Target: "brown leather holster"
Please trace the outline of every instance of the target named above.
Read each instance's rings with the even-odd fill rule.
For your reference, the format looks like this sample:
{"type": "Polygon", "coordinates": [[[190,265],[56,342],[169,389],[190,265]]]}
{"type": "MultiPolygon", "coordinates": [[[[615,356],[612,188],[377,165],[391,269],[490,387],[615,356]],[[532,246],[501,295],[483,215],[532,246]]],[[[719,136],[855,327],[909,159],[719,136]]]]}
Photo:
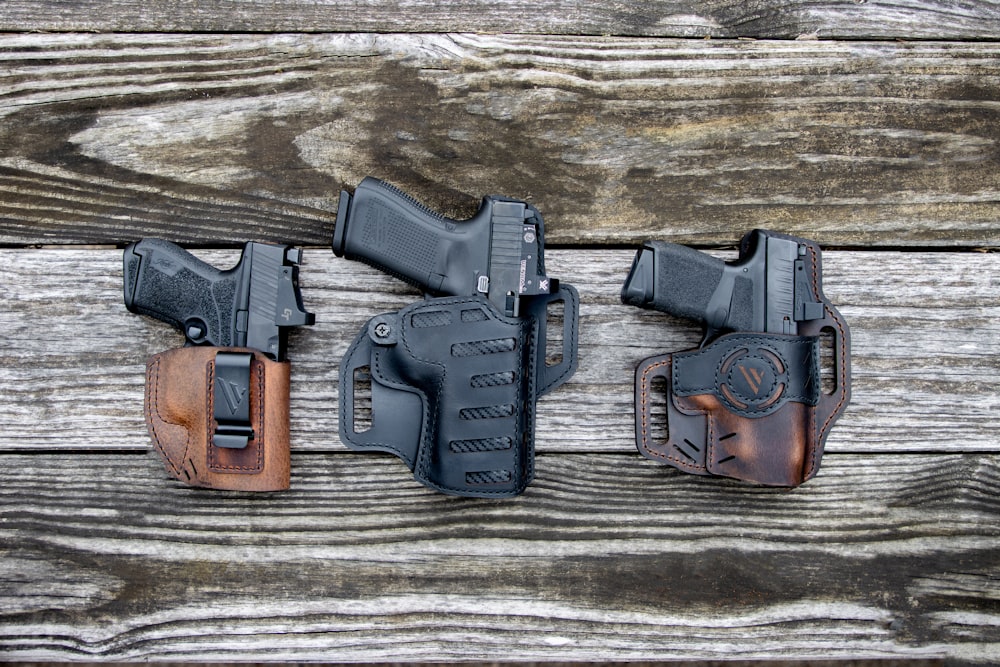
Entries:
{"type": "Polygon", "coordinates": [[[288,489],[290,479],[289,416],[290,363],[273,361],[259,351],[243,348],[193,346],[174,349],[151,356],[147,364],[145,407],[146,423],[155,447],[171,476],[191,486],[240,491],[275,491],[288,489]]]}
{"type": "Polygon", "coordinates": [[[822,317],[799,323],[798,335],[740,332],[723,335],[702,348],[647,358],[637,367],[635,388],[636,440],[641,454],[693,474],[724,476],[765,485],[794,487],[816,475],[829,429],[847,406],[850,393],[850,338],[848,326],[836,308],[822,295],[819,283],[818,251],[810,244],[811,291],[823,308],[822,317]],[[832,342],[833,370],[826,389],[822,385],[820,362],[824,335],[832,342]],[[662,431],[657,420],[666,419],[666,439],[653,435],[662,431]],[[665,403],[654,392],[666,392],[665,403]]]}

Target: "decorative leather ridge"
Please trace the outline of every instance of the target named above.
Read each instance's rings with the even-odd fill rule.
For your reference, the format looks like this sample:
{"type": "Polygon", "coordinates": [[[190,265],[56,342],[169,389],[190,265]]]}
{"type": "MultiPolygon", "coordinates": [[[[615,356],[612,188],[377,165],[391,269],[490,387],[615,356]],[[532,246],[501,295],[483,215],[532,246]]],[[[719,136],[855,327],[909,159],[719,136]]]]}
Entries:
{"type": "Polygon", "coordinates": [[[504,317],[488,300],[480,296],[429,298],[394,313],[376,316],[367,323],[345,355],[340,372],[340,436],[351,449],[391,452],[403,460],[421,483],[446,494],[479,497],[508,497],[520,494],[533,478],[535,407],[537,398],[565,382],[575,371],[577,360],[578,295],[573,287],[564,284],[554,295],[523,300],[528,311],[517,318],[504,317]],[[553,301],[564,302],[561,360],[553,364],[546,362],[546,308],[553,301]],[[355,426],[354,373],[370,374],[371,400],[371,425],[359,431],[355,426]]]}
{"type": "Polygon", "coordinates": [[[823,305],[823,318],[799,322],[798,335],[740,332],[723,335],[702,348],[651,357],[643,361],[635,371],[636,442],[642,455],[693,474],[723,476],[764,485],[795,487],[817,474],[829,430],[848,404],[850,395],[850,333],[845,320],[821,292],[819,246],[796,238],[807,247],[806,267],[813,296],[823,305]],[[824,392],[820,378],[821,335],[832,339],[832,388],[824,392]],[[653,432],[663,432],[659,420],[665,420],[666,440],[655,440],[653,432]]]}
{"type": "Polygon", "coordinates": [[[290,363],[273,361],[261,352],[246,348],[228,348],[208,346],[189,346],[170,350],[152,356],[147,363],[145,409],[146,423],[155,447],[170,475],[190,486],[239,491],[278,491],[288,489],[290,480],[289,416],[290,363]],[[243,446],[217,446],[216,442],[226,442],[225,426],[216,420],[217,414],[249,412],[249,426],[252,433],[243,446]],[[217,376],[217,357],[221,354],[249,357],[249,382],[245,388],[217,376]],[[226,401],[226,406],[217,406],[219,400],[226,401]]]}

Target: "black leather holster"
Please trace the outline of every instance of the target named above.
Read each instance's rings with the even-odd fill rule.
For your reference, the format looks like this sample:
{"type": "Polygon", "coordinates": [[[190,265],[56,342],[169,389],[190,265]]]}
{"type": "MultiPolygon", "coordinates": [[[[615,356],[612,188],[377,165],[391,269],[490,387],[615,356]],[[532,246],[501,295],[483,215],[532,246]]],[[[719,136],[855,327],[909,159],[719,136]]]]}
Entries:
{"type": "Polygon", "coordinates": [[[480,296],[428,298],[394,313],[379,315],[368,321],[344,357],[340,372],[340,436],[355,451],[375,450],[393,453],[407,463],[419,482],[446,494],[481,497],[509,497],[521,493],[533,478],[535,409],[536,399],[564,382],[576,369],[577,350],[578,295],[572,287],[564,284],[556,294],[525,300],[525,311],[517,319],[504,316],[486,299],[480,296]],[[370,375],[371,413],[369,427],[355,423],[355,376],[370,375]],[[564,302],[562,332],[546,332],[546,308],[555,300],[564,302]],[[562,348],[557,361],[546,361],[547,334],[561,334],[562,348]]]}

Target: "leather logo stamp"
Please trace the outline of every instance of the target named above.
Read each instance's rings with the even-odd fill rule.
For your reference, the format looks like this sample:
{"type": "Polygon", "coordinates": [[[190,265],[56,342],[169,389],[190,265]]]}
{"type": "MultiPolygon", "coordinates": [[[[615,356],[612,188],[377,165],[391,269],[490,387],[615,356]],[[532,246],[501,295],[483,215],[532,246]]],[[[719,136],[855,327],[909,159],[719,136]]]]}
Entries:
{"type": "Polygon", "coordinates": [[[776,405],[784,392],[787,382],[785,366],[777,356],[769,350],[758,348],[752,352],[748,349],[737,350],[722,365],[718,388],[722,398],[730,407],[748,416],[761,415],[776,405]]]}
{"type": "Polygon", "coordinates": [[[248,390],[248,387],[242,387],[236,383],[216,377],[216,382],[224,397],[231,414],[236,415],[248,390]]]}
{"type": "Polygon", "coordinates": [[[767,375],[767,371],[754,366],[750,366],[745,364],[738,364],[737,366],[746,381],[747,385],[754,395],[758,395],[763,381],[767,375]]]}

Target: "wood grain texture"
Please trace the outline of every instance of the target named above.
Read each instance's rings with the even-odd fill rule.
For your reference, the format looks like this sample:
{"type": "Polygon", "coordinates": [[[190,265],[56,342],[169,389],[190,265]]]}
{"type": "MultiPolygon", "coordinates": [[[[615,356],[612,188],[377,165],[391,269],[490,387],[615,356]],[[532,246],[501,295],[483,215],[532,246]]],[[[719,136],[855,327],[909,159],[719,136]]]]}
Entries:
{"type": "Polygon", "coordinates": [[[275,32],[449,32],[638,35],[665,37],[751,37],[794,38],[804,35],[827,38],[994,39],[1000,36],[1000,9],[994,0],[981,0],[956,3],[928,0],[854,0],[850,2],[792,0],[760,2],[657,0],[634,3],[609,3],[592,0],[525,0],[438,2],[411,0],[346,1],[324,0],[191,0],[181,3],[159,0],[138,3],[133,0],[76,0],[69,4],[55,0],[7,0],[0,8],[0,29],[7,31],[275,32]]]}
{"type": "Polygon", "coordinates": [[[550,661],[794,659],[913,659],[984,665],[1000,663],[1000,255],[966,252],[1000,247],[1000,8],[995,0],[948,3],[919,0],[611,3],[575,0],[476,2],[229,0],[5,0],[0,7],[0,114],[0,245],[0,384],[0,660],[25,661],[550,661]],[[366,319],[419,299],[413,290],[361,264],[335,259],[329,249],[339,191],[370,175],[386,178],[453,218],[467,217],[487,192],[529,199],[546,217],[549,274],[577,286],[582,296],[580,368],[572,380],[539,402],[537,477],[521,497],[505,501],[449,498],[420,486],[395,456],[348,453],[338,439],[338,361],[366,319]],[[632,439],[632,373],[639,359],[697,345],[701,331],[690,323],[621,305],[619,292],[637,242],[654,237],[714,248],[729,247],[752,226],[798,234],[838,249],[824,253],[825,291],[853,326],[855,399],[832,433],[819,476],[791,492],[692,476],[641,458],[632,439]],[[231,266],[248,238],[307,245],[301,276],[305,300],[318,324],[292,334],[292,490],[256,495],[191,489],[169,479],[150,449],[142,416],[144,359],[183,340],[165,324],[125,312],[119,247],[145,235],[181,241],[219,267],[231,266]]]}
{"type": "Polygon", "coordinates": [[[332,231],[338,193],[370,174],[388,179],[453,218],[470,215],[483,194],[500,193],[531,200],[546,216],[549,244],[631,244],[652,236],[702,245],[733,244],[746,228],[778,228],[830,245],[857,247],[888,246],[996,247],[1000,242],[1000,45],[994,43],[754,42],[514,35],[7,35],[0,37],[0,244],[123,243],[148,234],[208,247],[256,238],[310,245],[326,244],[332,231]]]}
{"type": "MultiPolygon", "coordinates": [[[[853,328],[853,401],[828,438],[829,452],[988,451],[1000,450],[1000,254],[962,253],[825,252],[824,289],[853,328]]],[[[0,316],[0,396],[0,450],[101,449],[145,450],[149,445],[142,417],[144,365],[148,355],[183,344],[181,334],[160,321],[128,313],[123,306],[120,250],[0,250],[0,282],[7,291],[0,316]]],[[[621,304],[619,294],[634,253],[628,250],[554,250],[547,252],[547,273],[577,287],[581,295],[579,370],[567,384],[538,402],[537,448],[544,452],[634,452],[632,383],[635,365],[647,356],[698,346],[700,326],[621,304]]],[[[362,264],[335,258],[328,248],[306,249],[300,276],[306,307],[317,315],[317,325],[292,332],[289,355],[293,363],[291,417],[293,449],[339,451],[337,374],[341,357],[369,317],[398,309],[420,297],[409,287],[362,264]]],[[[238,251],[200,251],[197,255],[223,269],[237,263],[238,251]]]]}
{"type": "Polygon", "coordinates": [[[349,454],[294,456],[291,491],[261,496],[190,489],[166,479],[153,456],[54,456],[6,454],[0,464],[0,653],[12,660],[282,659],[287,660],[621,660],[777,658],[941,658],[989,664],[1000,647],[995,580],[1000,574],[999,458],[995,455],[830,456],[824,473],[792,493],[682,475],[631,455],[548,455],[539,458],[538,479],[523,496],[507,502],[449,498],[421,488],[392,457],[349,454]]]}

